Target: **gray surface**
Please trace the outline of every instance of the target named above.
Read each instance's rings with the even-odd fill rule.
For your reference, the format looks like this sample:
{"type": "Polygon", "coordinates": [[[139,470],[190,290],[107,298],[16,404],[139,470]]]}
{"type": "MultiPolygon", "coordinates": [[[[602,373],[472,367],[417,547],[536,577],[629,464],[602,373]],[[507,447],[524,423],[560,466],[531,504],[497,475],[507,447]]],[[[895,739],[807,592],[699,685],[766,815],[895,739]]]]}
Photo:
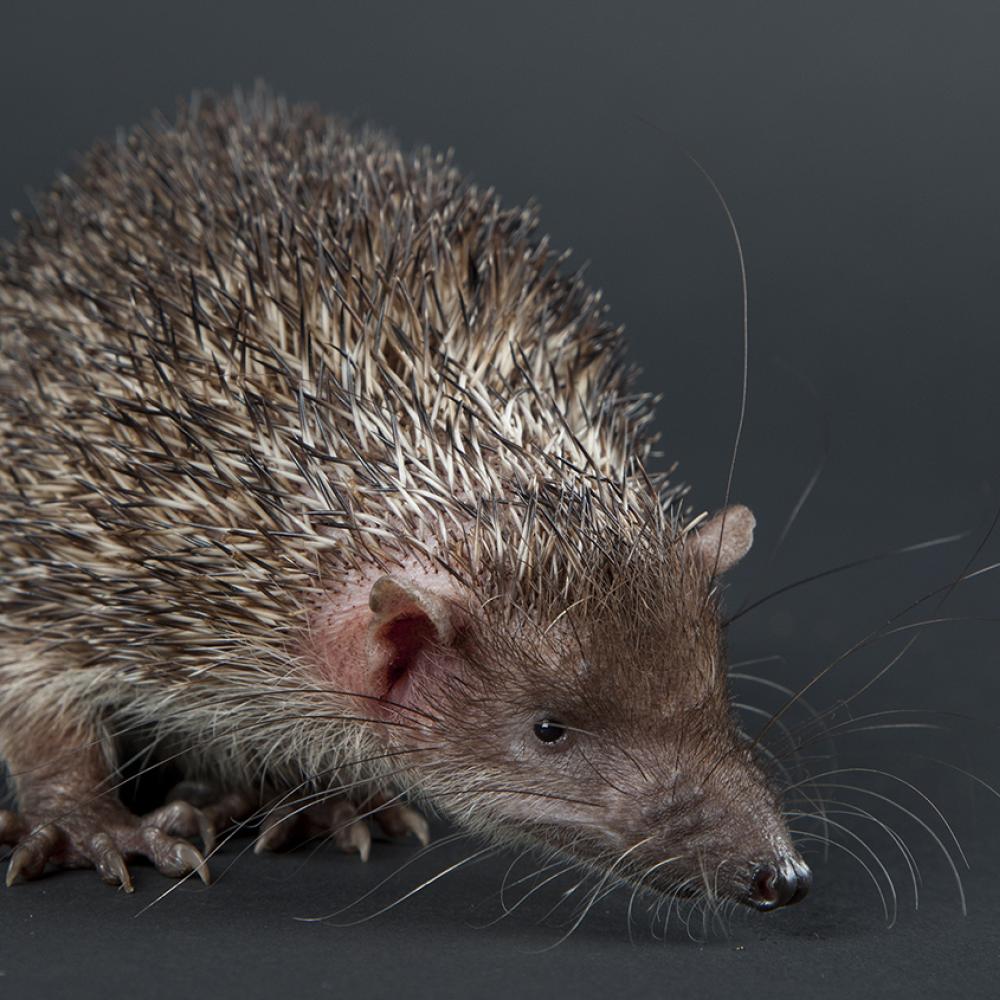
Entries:
{"type": "MultiPolygon", "coordinates": [[[[261,76],[286,94],[392,127],[404,142],[456,147],[458,163],[513,202],[536,195],[555,242],[574,246],[627,328],[647,386],[663,392],[664,445],[707,507],[721,503],[739,390],[739,305],[733,247],[711,192],[680,150],[687,147],[712,171],[738,218],[751,271],[751,407],[734,490],[761,518],[758,550],[733,581],[732,601],[847,559],[957,530],[983,531],[997,503],[1000,138],[997,131],[999,9],[978,3],[406,4],[238,4],[173,3],[164,12],[133,4],[6,4],[0,14],[3,155],[0,159],[0,205],[26,208],[25,187],[40,187],[81,148],[197,86],[226,88],[261,76]],[[768,551],[820,456],[826,419],[832,430],[832,452],[819,486],[781,552],[769,563],[768,551]],[[638,122],[637,113],[658,122],[666,136],[638,122]]],[[[890,730],[846,738],[844,748],[865,766],[898,769],[934,795],[970,849],[969,916],[963,919],[947,864],[921,827],[887,804],[875,811],[906,835],[924,872],[921,909],[906,902],[907,870],[886,839],[872,841],[902,896],[900,919],[887,931],[873,886],[847,856],[818,862],[816,891],[794,912],[736,918],[729,937],[695,945],[676,922],[662,944],[638,920],[632,945],[624,923],[627,897],[609,897],[566,942],[544,913],[559,897],[552,891],[486,930],[509,857],[461,870],[381,916],[352,928],[295,921],[342,907],[412,855],[403,847],[385,847],[367,868],[331,852],[277,859],[241,858],[213,890],[181,889],[137,917],[167,884],[142,869],[135,898],[114,894],[86,872],[59,876],[0,895],[0,989],[12,996],[214,995],[476,996],[741,995],[993,995],[998,970],[997,811],[984,791],[929,756],[998,780],[995,728],[1000,686],[994,624],[957,623],[932,629],[857,706],[859,712],[931,706],[953,731],[890,730]]],[[[778,599],[732,629],[734,659],[781,653],[786,661],[756,668],[785,683],[800,683],[852,641],[961,569],[974,542],[879,564],[778,599]]],[[[812,692],[821,708],[854,691],[901,647],[897,636],[848,661],[812,692]]],[[[958,591],[945,610],[952,615],[996,615],[999,584],[988,577],[958,591]]],[[[381,906],[420,882],[413,867],[375,897],[381,906]]],[[[426,858],[424,878],[465,856],[456,845],[426,858]]],[[[911,796],[907,805],[930,823],[930,807],[911,796]]],[[[998,538],[979,561],[1000,559],[998,538]]]]}
{"type": "Polygon", "coordinates": [[[487,899],[497,888],[504,866],[477,869],[365,924],[349,928],[295,920],[331,912],[337,904],[359,896],[375,873],[386,874],[398,864],[401,848],[370,863],[368,872],[357,861],[328,854],[300,868],[301,858],[245,859],[211,890],[180,890],[139,917],[135,914],[161,887],[156,875],[145,872],[135,899],[107,891],[80,872],[17,891],[3,906],[4,996],[76,997],[87,996],[332,996],[395,997],[490,996],[568,997],[769,995],[775,997],[912,996],[990,996],[984,965],[996,946],[996,928],[985,911],[963,920],[948,900],[936,898],[922,915],[908,914],[891,932],[877,922],[868,894],[853,908],[855,884],[827,885],[811,905],[762,919],[749,915],[734,922],[729,939],[698,946],[679,930],[660,943],[636,930],[633,946],[624,931],[624,900],[617,898],[600,907],[567,942],[558,945],[559,929],[540,929],[528,915],[516,915],[491,928],[482,927],[496,912],[487,902],[472,910],[472,898],[487,899]]]}

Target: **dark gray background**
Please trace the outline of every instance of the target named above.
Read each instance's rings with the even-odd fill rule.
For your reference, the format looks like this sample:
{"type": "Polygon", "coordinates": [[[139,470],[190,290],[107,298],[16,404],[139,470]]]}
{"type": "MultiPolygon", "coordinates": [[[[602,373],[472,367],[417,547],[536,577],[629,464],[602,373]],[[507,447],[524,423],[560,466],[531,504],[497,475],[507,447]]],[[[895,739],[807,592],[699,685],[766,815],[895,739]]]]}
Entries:
{"type": "MultiPolygon", "coordinates": [[[[1000,10],[994,3],[781,2],[611,3],[243,3],[60,3],[4,4],[0,17],[0,206],[19,209],[87,144],[200,86],[226,89],[261,77],[289,96],[392,128],[403,143],[455,148],[460,165],[511,203],[537,196],[555,243],[572,246],[627,327],[646,387],[661,392],[664,445],[707,508],[721,503],[738,405],[740,369],[739,296],[734,248],[718,203],[681,149],[689,149],[713,174],[736,215],[745,245],[751,284],[751,399],[733,495],[757,510],[759,547],[733,581],[732,603],[844,560],[959,530],[973,533],[964,543],[883,562],[776,599],[731,630],[734,660],[780,653],[785,660],[756,668],[782,683],[799,684],[851,642],[962,569],[998,504],[1000,148],[998,129],[1000,10]],[[767,557],[797,496],[822,457],[826,425],[833,445],[821,481],[780,553],[767,557]]],[[[816,859],[816,889],[805,905],[769,916],[746,914],[699,945],[675,921],[663,943],[638,919],[630,943],[623,896],[610,897],[562,944],[558,916],[537,922],[559,898],[554,890],[487,930],[509,856],[458,871],[387,913],[353,928],[295,921],[347,905],[412,855],[401,845],[378,850],[368,868],[328,850],[268,860],[242,856],[210,892],[184,887],[143,913],[168,883],[141,868],[134,898],[108,891],[89,873],[66,874],[0,894],[0,989],[12,996],[153,995],[527,996],[808,995],[992,995],[1000,965],[996,805],[982,788],[932,757],[998,782],[995,718],[1000,700],[995,624],[956,623],[929,630],[887,677],[857,702],[857,712],[929,706],[941,730],[886,730],[844,738],[850,760],[903,773],[934,797],[969,850],[966,918],[943,856],[920,825],[886,803],[865,802],[907,837],[924,874],[920,910],[915,913],[900,855],[884,837],[872,841],[900,892],[900,919],[888,930],[871,880],[846,856],[816,859]]],[[[907,632],[842,665],[812,693],[821,709],[855,690],[898,650],[907,632]]],[[[958,589],[943,614],[995,616],[1000,586],[989,576],[958,589]]],[[[421,881],[411,868],[349,914],[369,915],[421,881]]],[[[448,846],[414,867],[426,878],[475,848],[448,846]]],[[[946,836],[929,806],[897,784],[893,795],[946,836]]],[[[977,564],[1000,558],[1000,539],[992,540],[977,564]]],[[[873,824],[854,823],[866,840],[878,833],[873,824]]]]}

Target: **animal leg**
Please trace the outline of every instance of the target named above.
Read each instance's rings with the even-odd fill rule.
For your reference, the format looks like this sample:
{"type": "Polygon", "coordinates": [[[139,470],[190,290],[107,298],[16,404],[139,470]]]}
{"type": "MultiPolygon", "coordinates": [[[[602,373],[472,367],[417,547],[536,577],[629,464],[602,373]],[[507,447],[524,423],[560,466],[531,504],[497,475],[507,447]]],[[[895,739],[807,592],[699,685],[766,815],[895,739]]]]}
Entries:
{"type": "Polygon", "coordinates": [[[211,877],[203,855],[185,839],[174,834],[179,830],[197,830],[207,851],[215,840],[212,822],[187,802],[175,802],[142,817],[132,814],[118,798],[110,743],[95,728],[69,722],[37,724],[19,718],[16,728],[6,724],[0,735],[0,743],[16,789],[17,811],[0,810],[0,844],[12,846],[6,878],[7,885],[40,877],[48,864],[63,868],[93,867],[105,882],[130,892],[134,891],[127,859],[145,857],[163,874],[179,878],[194,872],[207,884],[211,877]]]}

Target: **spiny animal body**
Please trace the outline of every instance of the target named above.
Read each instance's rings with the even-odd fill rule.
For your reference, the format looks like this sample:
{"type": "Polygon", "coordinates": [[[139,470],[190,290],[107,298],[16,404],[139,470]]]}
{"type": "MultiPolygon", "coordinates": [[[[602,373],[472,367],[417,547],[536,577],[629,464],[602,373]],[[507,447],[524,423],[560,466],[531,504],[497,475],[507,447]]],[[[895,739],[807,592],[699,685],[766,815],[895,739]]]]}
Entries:
{"type": "Polygon", "coordinates": [[[651,399],[632,391],[620,335],[599,300],[537,234],[533,212],[503,209],[495,196],[467,184],[445,157],[403,154],[377,132],[350,133],[338,122],[262,94],[192,101],[172,125],[159,121],[92,150],[76,177],[60,179],[6,251],[0,282],[2,362],[0,746],[16,784],[17,812],[0,813],[0,840],[13,846],[7,882],[59,865],[94,865],[109,883],[132,887],[125,859],[143,854],[169,875],[208,870],[189,838],[200,834],[210,849],[216,827],[265,809],[259,847],[275,848],[318,829],[367,857],[370,814],[390,833],[428,833],[410,800],[427,801],[462,825],[496,839],[547,845],[617,879],[665,893],[710,893],[767,909],[802,897],[810,877],[784,826],[777,795],[731,712],[714,580],[749,549],[754,519],[742,506],[691,519],[680,488],[651,471],[651,399]],[[189,779],[168,804],[141,818],[127,811],[115,789],[125,753],[139,746],[144,763],[174,761],[189,779]]]}

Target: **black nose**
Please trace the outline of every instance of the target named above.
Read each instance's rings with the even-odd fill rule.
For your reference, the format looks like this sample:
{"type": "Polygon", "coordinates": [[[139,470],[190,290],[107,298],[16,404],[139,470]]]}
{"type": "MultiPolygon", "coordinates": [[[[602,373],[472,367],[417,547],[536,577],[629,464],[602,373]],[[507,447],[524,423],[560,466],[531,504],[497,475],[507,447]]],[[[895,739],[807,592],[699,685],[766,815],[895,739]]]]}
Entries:
{"type": "Polygon", "coordinates": [[[776,864],[766,864],[758,866],[751,877],[751,885],[749,893],[749,902],[760,910],[769,910],[799,902],[807,895],[812,883],[812,872],[802,861],[785,858],[776,864]]]}

